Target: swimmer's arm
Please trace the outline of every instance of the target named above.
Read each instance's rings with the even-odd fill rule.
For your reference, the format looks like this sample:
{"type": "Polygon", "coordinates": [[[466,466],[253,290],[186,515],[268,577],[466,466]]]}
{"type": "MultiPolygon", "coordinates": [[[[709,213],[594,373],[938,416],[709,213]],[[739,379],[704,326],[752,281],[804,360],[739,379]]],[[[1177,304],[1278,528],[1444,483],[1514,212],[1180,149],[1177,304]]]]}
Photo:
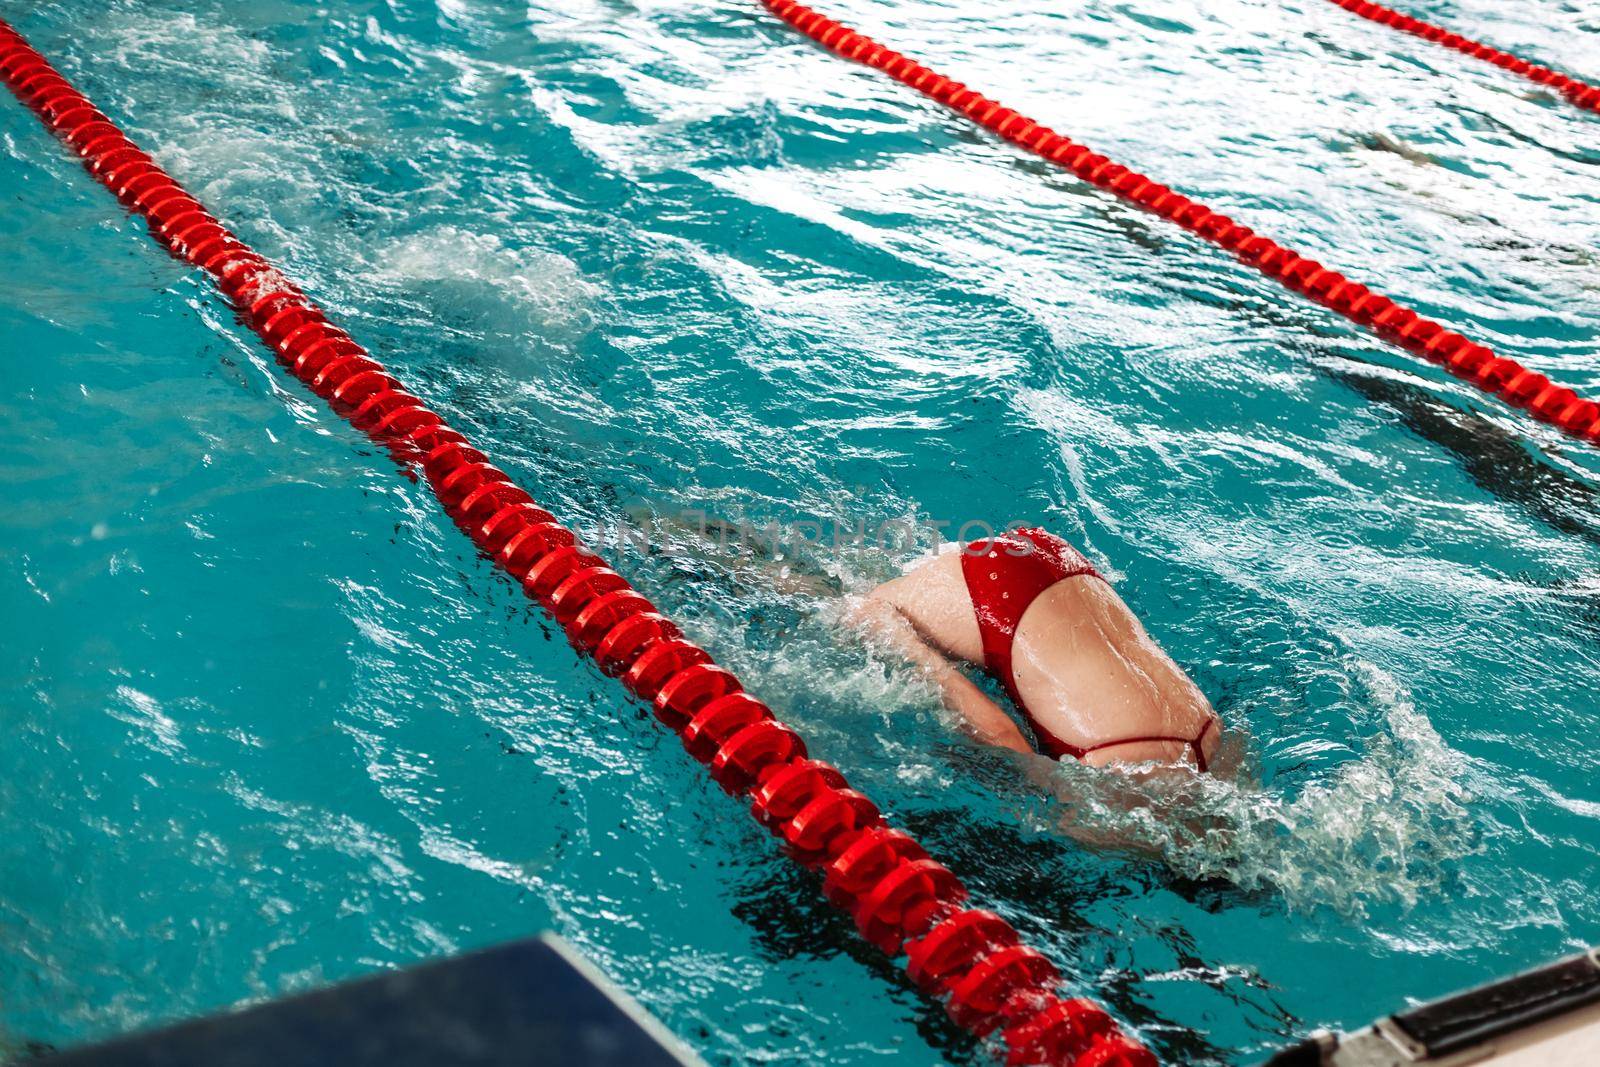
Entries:
{"type": "Polygon", "coordinates": [[[1028,754],[1035,752],[1013,720],[944,655],[928,644],[896,606],[883,597],[870,594],[849,612],[848,621],[878,638],[925,671],[939,686],[944,704],[963,718],[970,734],[979,742],[1028,754]]]}
{"type": "Polygon", "coordinates": [[[991,700],[961,671],[946,661],[942,669],[936,675],[944,703],[963,718],[970,734],[984,744],[1005,748],[1027,755],[1034,755],[1035,751],[1025,738],[1016,724],[1000,707],[991,700]]]}

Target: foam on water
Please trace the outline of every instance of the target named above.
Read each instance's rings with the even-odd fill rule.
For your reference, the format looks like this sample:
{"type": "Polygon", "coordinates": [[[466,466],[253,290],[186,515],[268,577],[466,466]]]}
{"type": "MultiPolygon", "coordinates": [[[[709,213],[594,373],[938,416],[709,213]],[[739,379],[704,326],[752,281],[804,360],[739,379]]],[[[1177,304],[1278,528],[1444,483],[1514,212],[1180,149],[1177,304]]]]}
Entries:
{"type": "Polygon", "coordinates": [[[595,318],[590,306],[598,295],[595,286],[583,279],[576,265],[567,257],[535,249],[513,250],[494,234],[475,233],[444,224],[400,239],[377,251],[377,281],[398,287],[413,301],[425,296],[429,308],[442,303],[467,319],[438,325],[467,330],[474,336],[505,331],[527,343],[531,340],[556,341],[580,334],[592,326],[595,318]]]}
{"type": "Polygon", "coordinates": [[[1195,878],[1223,878],[1243,889],[1270,888],[1293,909],[1333,908],[1347,919],[1362,919],[1372,905],[1393,904],[1404,913],[1450,886],[1459,873],[1459,860],[1484,851],[1483,830],[1473,812],[1475,768],[1445,743],[1392,677],[1370,664],[1354,660],[1346,665],[1380,718],[1380,730],[1361,740],[1356,757],[1303,780],[1284,773],[1271,788],[1260,784],[1242,738],[1232,737],[1219,775],[1178,783],[1158,777],[1134,804],[1120,779],[1109,778],[1109,793],[1082,798],[1081,773],[1068,773],[1068,809],[1094,830],[1151,848],[1182,873],[1195,878]]]}

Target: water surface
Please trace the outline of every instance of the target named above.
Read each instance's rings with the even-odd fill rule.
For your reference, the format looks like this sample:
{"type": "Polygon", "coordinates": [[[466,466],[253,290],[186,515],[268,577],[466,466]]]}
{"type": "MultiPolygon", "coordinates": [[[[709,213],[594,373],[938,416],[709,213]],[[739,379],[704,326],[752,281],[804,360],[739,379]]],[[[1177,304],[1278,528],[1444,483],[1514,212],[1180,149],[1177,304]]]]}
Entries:
{"type": "MultiPolygon", "coordinates": [[[[809,555],[789,570],[679,534],[661,552],[622,552],[621,568],[1021,930],[1177,1064],[1245,1064],[1313,1026],[1342,1026],[1599,941],[1600,459],[1299,299],[1193,239],[993,140],[885,78],[820,52],[749,3],[0,0],[0,11],[183,181],[553,510],[586,529],[697,508],[725,522],[871,526],[898,516],[1043,523],[1080,543],[1217,704],[1249,766],[1240,784],[1199,783],[1153,800],[1195,814],[1198,838],[1135,806],[1106,777],[1067,765],[1050,792],[948,729],[928,688],[836,631],[837,597],[893,574],[912,552],[870,545],[809,555]],[[1162,857],[1087,850],[1060,830],[1067,817],[1142,839],[1162,857]]],[[[947,1024],[618,687],[585,665],[390,462],[279,371],[199,276],[166,257],[20,106],[0,102],[0,475],[9,505],[0,512],[0,1048],[65,1045],[553,927],[712,1062],[973,1063],[981,1051],[947,1024]]],[[[1589,394],[1600,393],[1600,155],[1596,119],[1497,70],[1309,0],[1032,5],[844,0],[829,13],[1589,394]]],[[[1567,70],[1593,63],[1600,23],[1582,4],[1418,3],[1416,13],[1567,70]]]]}

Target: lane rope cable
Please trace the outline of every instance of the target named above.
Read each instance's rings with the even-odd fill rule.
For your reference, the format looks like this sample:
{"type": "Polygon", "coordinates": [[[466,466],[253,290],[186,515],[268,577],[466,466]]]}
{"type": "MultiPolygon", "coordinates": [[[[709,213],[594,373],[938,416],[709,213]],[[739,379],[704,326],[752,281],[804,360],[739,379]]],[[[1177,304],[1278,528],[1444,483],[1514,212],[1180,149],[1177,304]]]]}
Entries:
{"type": "Polygon", "coordinates": [[[1439,26],[1367,0],[1330,0],[1336,5],[1364,18],[1422,38],[1518,74],[1539,85],[1554,89],[1575,106],[1600,113],[1600,88],[1453,32],[1439,26]]]}
{"type": "Polygon", "coordinates": [[[622,577],[405,387],[268,261],[243,243],[135,145],[12,28],[0,19],[0,76],[13,94],[79,155],[91,174],[148,223],[153,234],[172,254],[206,271],[285,367],[345,419],[422,474],[455,523],[564,629],[573,646],[643,701],[729,794],[751,802],[751,811],[796,861],[821,874],[826,898],[853,917],[862,936],[891,957],[905,953],[904,969],[916,985],[944,1003],[954,1021],[980,1038],[1000,1033],[1008,1064],[1051,1064],[1066,1067],[1155,1067],[1156,1058],[1094,1002],[1060,996],[1061,973],[1000,915],[974,906],[961,882],[905,832],[890,827],[872,801],[850,787],[840,770],[809,756],[804,741],[622,577]]]}
{"type": "Polygon", "coordinates": [[[967,117],[975,123],[1139,207],[1160,215],[1236,256],[1289,288],[1326,306],[1393,343],[1446,369],[1456,376],[1591,445],[1600,442],[1600,405],[1452,330],[1314,260],[1301,255],[1131,169],[1112,160],[794,0],[760,0],[769,11],[828,50],[878,70],[967,117]]]}

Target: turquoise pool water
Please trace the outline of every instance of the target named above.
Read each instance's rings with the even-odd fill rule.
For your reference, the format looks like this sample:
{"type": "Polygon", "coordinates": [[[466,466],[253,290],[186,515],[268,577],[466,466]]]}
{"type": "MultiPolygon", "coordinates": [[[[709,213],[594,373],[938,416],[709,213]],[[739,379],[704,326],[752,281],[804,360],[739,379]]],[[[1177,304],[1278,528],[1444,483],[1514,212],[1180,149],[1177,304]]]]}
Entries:
{"type": "MultiPolygon", "coordinates": [[[[1082,543],[1218,705],[1251,767],[1240,784],[1207,783],[1153,797],[1211,833],[1198,841],[1127,804],[1110,778],[1065,765],[1051,791],[950,732],[925,686],[837,633],[830,584],[861,591],[910,556],[872,545],[809,551],[792,572],[680,531],[663,552],[623,552],[623,569],[959,874],[1174,1063],[1248,1064],[1285,1037],[1370,1016],[1600,940],[1600,496],[1600,456],[1479,397],[1175,231],[991,140],[883,78],[823,54],[745,2],[0,2],[0,11],[196,192],[554,510],[587,528],[698,508],[726,522],[873,524],[898,516],[1042,522],[1082,543]],[[1070,819],[1145,841],[1160,857],[1083,848],[1060,829],[1070,819]]],[[[617,687],[583,664],[391,463],[283,375],[200,279],[165,256],[20,106],[0,101],[0,460],[7,505],[0,513],[0,1050],[62,1045],[553,927],[712,1062],[969,1063],[983,1051],[944,1022],[617,687]]],[[[1308,0],[1009,5],[843,0],[829,12],[1591,394],[1600,392],[1600,124],[1503,73],[1308,0]]],[[[1580,5],[1417,2],[1416,12],[1559,67],[1593,66],[1600,23],[1580,5]]]]}

